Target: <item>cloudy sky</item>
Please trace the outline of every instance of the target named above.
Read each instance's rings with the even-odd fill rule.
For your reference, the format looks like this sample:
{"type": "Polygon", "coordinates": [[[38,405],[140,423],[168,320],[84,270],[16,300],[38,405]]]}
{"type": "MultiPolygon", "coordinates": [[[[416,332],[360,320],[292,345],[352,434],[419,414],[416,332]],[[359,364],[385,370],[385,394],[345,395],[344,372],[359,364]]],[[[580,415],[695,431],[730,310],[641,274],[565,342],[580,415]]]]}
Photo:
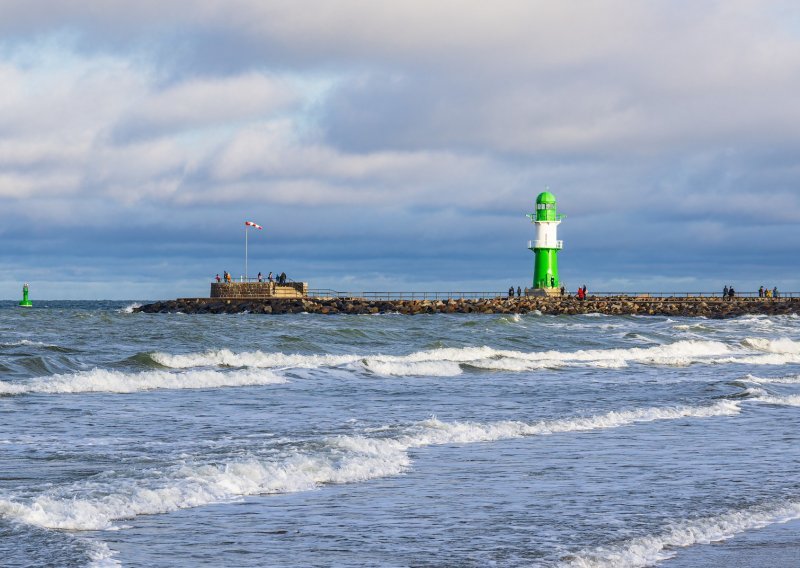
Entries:
{"type": "Polygon", "coordinates": [[[265,230],[249,233],[250,272],[282,271],[317,288],[344,290],[501,290],[531,282],[533,255],[526,247],[534,229],[526,217],[538,193],[549,185],[567,219],[559,226],[561,277],[571,289],[585,283],[593,290],[708,291],[730,283],[742,290],[767,285],[800,292],[797,262],[800,243],[800,10],[795,2],[713,1],[379,1],[163,0],[0,1],[0,298],[18,299],[22,282],[31,281],[34,298],[93,299],[155,299],[206,294],[216,272],[244,273],[244,220],[259,222],[265,230]]]}

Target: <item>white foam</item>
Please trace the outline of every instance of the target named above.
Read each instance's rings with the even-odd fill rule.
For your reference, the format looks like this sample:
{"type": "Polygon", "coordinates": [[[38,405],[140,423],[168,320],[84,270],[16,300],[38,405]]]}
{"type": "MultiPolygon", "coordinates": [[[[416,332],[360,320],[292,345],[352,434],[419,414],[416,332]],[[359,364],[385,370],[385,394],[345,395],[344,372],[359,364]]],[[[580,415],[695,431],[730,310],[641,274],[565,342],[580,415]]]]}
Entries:
{"type": "Polygon", "coordinates": [[[800,354],[800,341],[795,341],[788,338],[771,339],[761,338],[747,338],[742,341],[742,344],[755,350],[778,354],[800,354]]]}
{"type": "Polygon", "coordinates": [[[120,313],[124,313],[128,314],[133,313],[134,309],[139,308],[143,305],[142,304],[137,302],[135,302],[117,311],[120,313]]]}
{"type": "Polygon", "coordinates": [[[118,553],[110,549],[107,544],[99,541],[92,540],[88,542],[90,548],[89,552],[90,558],[89,568],[116,568],[122,566],[121,562],[113,557],[118,553]]]}
{"type": "Polygon", "coordinates": [[[227,349],[222,349],[200,353],[180,354],[176,355],[165,353],[157,352],[150,355],[155,362],[166,367],[182,369],[188,368],[214,366],[269,368],[313,368],[338,366],[359,361],[361,357],[354,355],[309,355],[274,353],[265,353],[260,351],[235,353],[227,349]]]}
{"type": "Polygon", "coordinates": [[[200,353],[176,355],[161,353],[150,354],[154,361],[169,368],[187,368],[211,366],[278,368],[308,368],[331,367],[357,364],[374,373],[390,375],[418,375],[453,376],[461,373],[460,365],[492,370],[521,371],[568,366],[584,366],[610,368],[622,368],[632,362],[663,366],[683,366],[698,362],[711,362],[713,357],[736,354],[722,342],[685,340],[666,345],[599,350],[584,350],[572,352],[552,351],[528,352],[495,349],[488,347],[443,348],[416,352],[406,355],[312,355],[254,352],[235,353],[226,349],[200,353]]]}
{"type": "Polygon", "coordinates": [[[246,495],[307,491],[329,483],[348,483],[401,474],[410,467],[409,449],[441,444],[466,444],[551,434],[613,428],[640,422],[733,415],[739,412],[738,404],[731,401],[721,401],[713,405],[693,407],[649,408],[610,412],[598,415],[536,422],[503,421],[494,423],[444,422],[434,418],[410,425],[395,437],[377,438],[362,436],[342,436],[329,439],[312,451],[296,451],[280,460],[243,459],[216,464],[179,465],[169,469],[146,472],[145,478],[104,481],[86,481],[51,490],[33,499],[26,500],[0,499],[0,514],[26,523],[49,528],[73,530],[100,530],[114,528],[114,521],[146,514],[156,514],[231,500],[246,495]]]}
{"type": "Polygon", "coordinates": [[[754,397],[754,400],[769,404],[785,406],[800,406],[800,395],[787,395],[781,396],[768,394],[760,394],[754,397]]]}
{"type": "Polygon", "coordinates": [[[409,447],[434,444],[471,443],[538,435],[615,428],[636,423],[687,418],[699,418],[736,415],[741,411],[736,401],[724,400],[708,406],[655,407],[622,411],[614,411],[599,415],[528,423],[515,421],[505,421],[488,424],[463,422],[447,423],[433,418],[421,423],[421,432],[411,437],[407,443],[409,447]]]}
{"type": "Polygon", "coordinates": [[[4,347],[25,346],[30,346],[53,347],[57,347],[54,345],[38,341],[24,339],[12,342],[0,343],[0,346],[4,347]]]}
{"type": "Polygon", "coordinates": [[[764,378],[751,375],[747,375],[745,378],[746,381],[762,384],[778,383],[779,384],[800,384],[800,375],[781,377],[764,378]]]}
{"type": "Polygon", "coordinates": [[[458,375],[462,373],[461,366],[457,363],[446,361],[399,362],[388,361],[377,359],[366,359],[363,363],[364,367],[376,374],[386,376],[431,376],[446,377],[458,375]]]}
{"type": "Polygon", "coordinates": [[[577,568],[632,568],[649,566],[675,556],[673,549],[726,540],[740,533],[800,518],[800,501],[787,501],[778,504],[752,507],[739,511],[731,511],[718,516],[676,522],[667,526],[658,534],[631,539],[622,545],[596,548],[579,554],[566,560],[562,565],[577,568]]]}
{"type": "Polygon", "coordinates": [[[60,374],[35,378],[23,383],[16,383],[0,381],[0,395],[18,395],[36,393],[88,393],[95,392],[128,393],[158,389],[198,389],[286,383],[286,379],[264,370],[249,370],[226,372],[211,370],[197,370],[185,372],[151,371],[136,373],[128,373],[112,370],[94,369],[90,371],[68,374],[60,374]]]}
{"type": "Polygon", "coordinates": [[[711,363],[726,364],[741,364],[765,366],[780,366],[788,364],[800,363],[800,354],[765,353],[760,355],[751,355],[735,357],[727,357],[710,360],[711,363]]]}
{"type": "Polygon", "coordinates": [[[49,528],[69,530],[108,530],[114,528],[114,521],[196,507],[234,500],[245,495],[283,493],[312,490],[323,484],[354,482],[401,473],[410,463],[409,457],[401,450],[392,451],[346,455],[341,457],[331,453],[314,455],[294,455],[281,462],[260,461],[255,459],[232,461],[217,465],[197,465],[176,467],[166,472],[157,471],[149,472],[153,478],[138,480],[120,480],[116,482],[76,484],[38,497],[25,503],[0,498],[0,514],[28,524],[49,528]]]}

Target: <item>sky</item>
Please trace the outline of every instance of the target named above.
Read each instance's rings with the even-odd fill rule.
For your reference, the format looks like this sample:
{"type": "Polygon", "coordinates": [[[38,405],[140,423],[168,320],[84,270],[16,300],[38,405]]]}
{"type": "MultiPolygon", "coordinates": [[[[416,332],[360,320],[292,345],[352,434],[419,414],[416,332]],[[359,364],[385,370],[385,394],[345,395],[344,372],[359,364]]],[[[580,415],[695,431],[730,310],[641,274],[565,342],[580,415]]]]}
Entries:
{"type": "Polygon", "coordinates": [[[532,283],[534,226],[524,215],[533,211],[536,195],[549,186],[566,218],[559,227],[561,280],[572,290],[585,283],[592,291],[716,291],[729,284],[744,292],[762,285],[800,292],[800,103],[800,7],[794,2],[753,0],[695,1],[405,1],[137,0],[0,1],[0,298],[17,299],[27,281],[34,299],[160,299],[207,295],[215,273],[244,274],[245,220],[264,226],[248,234],[249,274],[282,272],[315,288],[343,291],[499,291],[532,283]]]}

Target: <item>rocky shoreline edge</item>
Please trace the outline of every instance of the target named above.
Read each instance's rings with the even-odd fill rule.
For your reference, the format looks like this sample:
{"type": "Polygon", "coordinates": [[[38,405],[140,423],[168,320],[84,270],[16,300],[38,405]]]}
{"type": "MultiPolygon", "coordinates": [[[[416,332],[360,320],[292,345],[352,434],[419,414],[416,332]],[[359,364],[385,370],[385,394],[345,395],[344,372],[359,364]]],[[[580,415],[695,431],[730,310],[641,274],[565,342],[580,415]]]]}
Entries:
{"type": "Polygon", "coordinates": [[[592,297],[582,301],[575,298],[523,298],[424,300],[374,300],[354,298],[243,299],[239,298],[185,298],[157,302],[136,308],[133,312],[154,313],[215,314],[237,314],[241,313],[266,314],[310,313],[315,314],[377,314],[396,313],[410,315],[446,313],[503,314],[520,314],[537,313],[553,315],[574,315],[594,313],[609,315],[655,315],[719,319],[748,315],[783,315],[800,313],[800,298],[763,299],[759,298],[740,298],[729,300],[707,297],[673,298],[592,297]]]}

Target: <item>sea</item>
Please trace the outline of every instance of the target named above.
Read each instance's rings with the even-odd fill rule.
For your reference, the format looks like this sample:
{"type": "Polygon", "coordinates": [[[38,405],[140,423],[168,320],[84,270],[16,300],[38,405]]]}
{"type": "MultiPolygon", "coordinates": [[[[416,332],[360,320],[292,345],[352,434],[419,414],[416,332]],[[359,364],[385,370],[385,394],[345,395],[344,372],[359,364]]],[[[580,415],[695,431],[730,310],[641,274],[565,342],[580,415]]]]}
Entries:
{"type": "Polygon", "coordinates": [[[800,320],[797,315],[716,320],[652,316],[450,315],[202,315],[133,313],[134,302],[36,302],[31,310],[0,302],[0,566],[252,567],[279,566],[495,567],[800,566],[800,320]]]}

